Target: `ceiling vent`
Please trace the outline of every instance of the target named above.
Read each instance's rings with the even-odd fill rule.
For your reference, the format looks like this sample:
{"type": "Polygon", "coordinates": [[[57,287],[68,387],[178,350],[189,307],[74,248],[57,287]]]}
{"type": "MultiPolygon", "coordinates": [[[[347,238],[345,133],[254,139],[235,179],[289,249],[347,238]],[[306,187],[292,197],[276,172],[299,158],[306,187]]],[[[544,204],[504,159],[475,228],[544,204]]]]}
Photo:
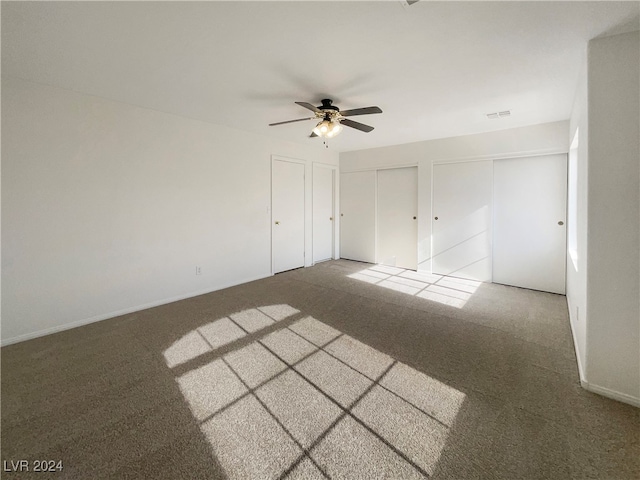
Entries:
{"type": "Polygon", "coordinates": [[[487,118],[490,119],[494,119],[511,116],[511,112],[508,110],[505,111],[503,111],[486,114],[487,118]]]}
{"type": "Polygon", "coordinates": [[[406,9],[411,6],[418,2],[420,0],[400,0],[400,4],[406,9]]]}

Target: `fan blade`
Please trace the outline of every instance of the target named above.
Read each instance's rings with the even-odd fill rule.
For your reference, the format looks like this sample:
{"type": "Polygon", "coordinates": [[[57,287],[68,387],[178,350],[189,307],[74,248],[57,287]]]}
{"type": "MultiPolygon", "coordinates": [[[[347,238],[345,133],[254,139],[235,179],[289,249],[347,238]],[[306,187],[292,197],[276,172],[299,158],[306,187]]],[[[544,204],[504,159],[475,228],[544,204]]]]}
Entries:
{"type": "Polygon", "coordinates": [[[291,123],[297,122],[304,121],[316,118],[317,117],[308,117],[310,118],[305,118],[293,120],[286,121],[269,124],[269,126],[273,126],[291,123]]]}
{"type": "Polygon", "coordinates": [[[341,111],[339,112],[343,117],[359,115],[374,114],[383,113],[379,107],[375,106],[360,108],[356,109],[341,111]]]}
{"type": "Polygon", "coordinates": [[[374,127],[357,122],[347,119],[343,119],[339,122],[343,125],[349,126],[350,127],[367,133],[373,131],[374,127]]]}
{"type": "Polygon", "coordinates": [[[322,111],[315,106],[309,103],[305,102],[294,102],[297,104],[312,111],[316,113],[323,113],[322,111]]]}
{"type": "Polygon", "coordinates": [[[318,136],[315,132],[311,131],[313,132],[309,135],[309,139],[310,138],[318,137],[318,136]]]}

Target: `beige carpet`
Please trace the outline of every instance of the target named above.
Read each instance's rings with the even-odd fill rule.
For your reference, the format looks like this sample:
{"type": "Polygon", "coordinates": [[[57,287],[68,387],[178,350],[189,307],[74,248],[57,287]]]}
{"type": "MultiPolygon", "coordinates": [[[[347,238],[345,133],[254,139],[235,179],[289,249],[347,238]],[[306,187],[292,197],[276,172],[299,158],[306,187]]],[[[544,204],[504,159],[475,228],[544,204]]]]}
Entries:
{"type": "Polygon", "coordinates": [[[640,479],[640,410],[590,393],[580,387],[564,297],[505,286],[420,275],[409,271],[341,260],[334,261],[3,348],[2,357],[2,478],[249,478],[389,478],[514,479],[569,478],[640,479]],[[34,473],[35,460],[62,461],[62,471],[34,473]],[[21,460],[27,460],[30,472],[7,472],[19,468],[21,460]]]}

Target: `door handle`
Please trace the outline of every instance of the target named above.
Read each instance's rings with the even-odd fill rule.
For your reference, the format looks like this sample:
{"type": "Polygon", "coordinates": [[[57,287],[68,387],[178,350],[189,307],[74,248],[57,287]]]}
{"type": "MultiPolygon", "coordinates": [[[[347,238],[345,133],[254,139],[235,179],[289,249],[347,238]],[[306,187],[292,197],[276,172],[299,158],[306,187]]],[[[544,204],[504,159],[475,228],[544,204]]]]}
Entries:
{"type": "Polygon", "coordinates": [[[333,221],[333,217],[329,217],[329,220],[332,221],[333,221]]]}
{"type": "Polygon", "coordinates": [[[435,220],[439,220],[438,219],[437,215],[435,218],[434,216],[435,220]]]}
{"type": "Polygon", "coordinates": [[[275,221],[275,224],[278,225],[281,223],[279,221],[275,221]]]}
{"type": "Polygon", "coordinates": [[[563,221],[559,221],[558,224],[559,225],[561,226],[565,224],[564,223],[563,221]]]}
{"type": "Polygon", "coordinates": [[[413,216],[413,219],[415,220],[418,218],[415,216],[413,216]]]}

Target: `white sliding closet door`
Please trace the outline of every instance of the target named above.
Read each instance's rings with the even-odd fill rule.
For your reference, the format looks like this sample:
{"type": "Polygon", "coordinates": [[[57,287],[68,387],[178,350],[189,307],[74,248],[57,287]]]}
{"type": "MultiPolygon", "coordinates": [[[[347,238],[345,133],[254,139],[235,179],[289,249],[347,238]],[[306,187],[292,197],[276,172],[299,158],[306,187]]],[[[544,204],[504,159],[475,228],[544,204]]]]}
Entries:
{"type": "Polygon", "coordinates": [[[313,165],[313,262],[319,262],[333,258],[334,224],[334,170],[331,168],[313,165]]]}
{"type": "Polygon", "coordinates": [[[382,264],[417,270],[417,199],[418,191],[417,166],[407,168],[386,169],[377,171],[377,262],[382,264]]]}
{"type": "Polygon", "coordinates": [[[277,273],[304,266],[305,250],[305,164],[273,159],[272,164],[272,248],[273,272],[277,273]]]}
{"type": "Polygon", "coordinates": [[[432,249],[432,271],[437,274],[448,275],[482,281],[491,281],[492,263],[491,255],[492,221],[492,161],[475,161],[461,163],[437,164],[433,166],[432,249]]]}
{"type": "Polygon", "coordinates": [[[340,258],[375,263],[375,234],[376,172],[372,171],[360,172],[342,173],[340,177],[340,258]]]}
{"type": "Polygon", "coordinates": [[[494,161],[494,229],[493,282],[562,294],[565,290],[566,230],[566,193],[567,177],[566,154],[499,160],[494,161]]]}

